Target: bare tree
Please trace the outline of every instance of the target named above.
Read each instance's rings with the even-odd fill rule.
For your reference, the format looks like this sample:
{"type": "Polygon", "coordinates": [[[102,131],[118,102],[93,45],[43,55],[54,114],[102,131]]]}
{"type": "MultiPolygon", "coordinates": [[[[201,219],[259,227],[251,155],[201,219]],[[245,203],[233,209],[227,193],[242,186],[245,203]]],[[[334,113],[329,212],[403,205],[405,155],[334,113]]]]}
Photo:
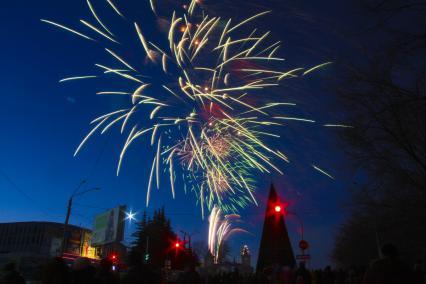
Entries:
{"type": "Polygon", "coordinates": [[[426,63],[426,3],[421,1],[388,0],[374,1],[357,1],[362,4],[363,11],[359,14],[365,25],[356,36],[356,40],[359,44],[358,49],[349,56],[353,61],[348,62],[344,71],[345,79],[338,91],[339,96],[346,107],[352,124],[354,128],[344,134],[348,152],[360,174],[355,189],[350,218],[342,225],[337,237],[333,257],[339,263],[343,264],[367,262],[372,257],[377,256],[377,246],[384,241],[391,241],[397,244],[408,258],[418,257],[425,253],[421,248],[426,247],[426,230],[423,225],[426,220],[426,154],[426,63]],[[364,252],[360,251],[356,243],[364,243],[364,252]]]}

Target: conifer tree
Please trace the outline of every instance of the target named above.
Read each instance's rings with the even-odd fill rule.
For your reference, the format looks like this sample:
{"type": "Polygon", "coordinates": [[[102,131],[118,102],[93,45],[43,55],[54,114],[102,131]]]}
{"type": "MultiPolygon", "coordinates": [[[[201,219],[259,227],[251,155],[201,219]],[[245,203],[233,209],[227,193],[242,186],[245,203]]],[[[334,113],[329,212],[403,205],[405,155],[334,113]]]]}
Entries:
{"type": "Polygon", "coordinates": [[[164,267],[166,260],[170,260],[172,268],[182,269],[187,265],[193,265],[198,263],[197,258],[194,252],[183,244],[179,249],[173,246],[178,239],[177,235],[172,231],[170,219],[166,217],[164,207],[153,212],[152,220],[144,211],[141,221],[137,223],[137,228],[132,236],[134,239],[130,253],[129,261],[131,265],[140,265],[143,263],[147,263],[153,267],[159,269],[164,267]]]}

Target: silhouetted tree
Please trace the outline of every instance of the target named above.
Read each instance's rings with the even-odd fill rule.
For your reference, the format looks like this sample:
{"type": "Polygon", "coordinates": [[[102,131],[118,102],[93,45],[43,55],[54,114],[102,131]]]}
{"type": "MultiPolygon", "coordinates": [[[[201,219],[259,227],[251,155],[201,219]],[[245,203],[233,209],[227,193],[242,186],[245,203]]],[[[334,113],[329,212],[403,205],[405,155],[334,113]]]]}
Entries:
{"type": "Polygon", "coordinates": [[[177,269],[182,269],[186,266],[191,265],[198,265],[198,260],[197,255],[191,250],[186,248],[184,244],[177,249],[174,245],[178,238],[177,236],[173,231],[171,227],[170,220],[166,217],[164,208],[155,211],[151,219],[144,211],[142,219],[138,224],[137,229],[133,235],[134,239],[129,260],[132,265],[139,265],[143,263],[147,263],[152,267],[159,269],[164,267],[166,260],[171,260],[171,267],[177,269]]]}
{"type": "Polygon", "coordinates": [[[223,241],[220,246],[219,248],[218,255],[218,263],[223,263],[228,260],[228,256],[229,257],[231,252],[231,248],[228,242],[227,241],[223,241]]]}
{"type": "Polygon", "coordinates": [[[193,242],[192,247],[195,253],[200,256],[204,256],[207,252],[208,254],[208,247],[206,243],[206,242],[199,240],[193,242]]]}
{"type": "Polygon", "coordinates": [[[147,262],[153,266],[159,268],[163,267],[166,259],[170,259],[171,255],[171,250],[173,242],[177,239],[176,235],[172,230],[170,224],[170,220],[166,218],[164,208],[154,211],[152,219],[147,216],[145,211],[143,214],[142,220],[138,223],[138,227],[133,236],[135,239],[130,254],[130,262],[133,264],[138,264],[143,262],[147,262]]]}
{"type": "Polygon", "coordinates": [[[355,128],[345,131],[344,139],[347,143],[347,149],[359,174],[355,187],[350,216],[342,226],[337,237],[333,257],[336,262],[346,265],[353,264],[367,264],[372,257],[378,257],[377,246],[387,240],[397,244],[406,259],[421,257],[425,252],[426,228],[422,225],[426,220],[426,124],[426,38],[426,27],[424,20],[426,16],[426,5],[425,1],[401,0],[365,0],[356,2],[362,4],[362,12],[357,20],[363,23],[352,40],[357,42],[359,48],[346,57],[354,59],[347,62],[345,72],[345,81],[341,86],[338,93],[348,111],[351,125],[355,128]]]}

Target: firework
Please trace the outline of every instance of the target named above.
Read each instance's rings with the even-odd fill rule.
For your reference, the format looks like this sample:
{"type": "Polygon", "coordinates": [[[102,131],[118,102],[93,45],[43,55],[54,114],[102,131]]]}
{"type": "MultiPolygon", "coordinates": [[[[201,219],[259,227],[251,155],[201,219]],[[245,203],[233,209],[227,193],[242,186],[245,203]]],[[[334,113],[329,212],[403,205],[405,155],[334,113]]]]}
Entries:
{"type": "MultiPolygon", "coordinates": [[[[146,65],[142,67],[128,61],[111,48],[104,49],[117,63],[116,68],[95,63],[101,74],[69,77],[60,82],[101,77],[123,79],[128,82],[126,90],[101,90],[96,94],[107,95],[128,96],[129,106],[97,117],[90,123],[94,126],[77,148],[75,155],[96,131],[104,133],[118,124],[121,132],[127,136],[119,158],[117,172],[119,174],[127,149],[138,139],[147,136],[153,149],[153,158],[150,170],[146,201],[148,206],[153,186],[160,187],[160,176],[163,171],[168,172],[171,190],[174,198],[176,180],[181,176],[185,185],[190,187],[199,201],[203,217],[205,208],[213,210],[216,204],[225,212],[234,212],[250,203],[257,204],[254,195],[254,175],[259,173],[282,172],[276,164],[277,159],[289,162],[287,155],[269,146],[266,138],[280,138],[268,128],[280,126],[285,121],[316,123],[311,119],[271,114],[274,109],[296,105],[277,99],[264,103],[262,98],[268,89],[278,86],[282,80],[306,75],[331,63],[325,63],[306,69],[280,70],[282,58],[275,56],[281,42],[269,42],[270,32],[260,32],[255,28],[251,29],[244,35],[256,18],[266,15],[271,11],[261,12],[236,24],[230,19],[224,20],[219,17],[211,17],[201,10],[198,1],[192,0],[181,13],[174,11],[170,18],[167,33],[168,43],[166,47],[153,42],[145,36],[142,25],[136,22],[130,26],[139,42],[142,53],[146,58],[146,65]],[[157,68],[163,72],[162,84],[137,70],[157,68]]],[[[94,6],[87,0],[88,7],[98,26],[83,20],[79,21],[89,31],[113,44],[119,42],[111,30],[114,25],[102,21],[94,6]]],[[[81,32],[49,20],[42,21],[91,41],[95,39],[81,32]]],[[[106,0],[106,5],[123,18],[124,14],[113,0],[106,0]]],[[[155,15],[159,14],[160,6],[152,0],[148,3],[155,15]]],[[[327,173],[315,166],[314,168],[330,177],[327,173]]]]}
{"type": "Polygon", "coordinates": [[[237,227],[233,227],[233,224],[239,220],[240,216],[236,214],[226,215],[222,218],[222,213],[220,209],[216,206],[214,206],[211,211],[209,218],[208,243],[208,247],[210,252],[214,259],[214,263],[218,263],[220,252],[224,241],[228,239],[233,233],[242,232],[248,233],[243,229],[237,227]]]}

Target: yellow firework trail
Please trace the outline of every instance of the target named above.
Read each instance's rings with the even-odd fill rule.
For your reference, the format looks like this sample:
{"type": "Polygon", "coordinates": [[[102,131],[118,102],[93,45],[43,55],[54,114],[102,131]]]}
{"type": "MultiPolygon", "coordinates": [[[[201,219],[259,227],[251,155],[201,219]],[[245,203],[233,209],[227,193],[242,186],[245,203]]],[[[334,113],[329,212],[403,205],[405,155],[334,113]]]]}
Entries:
{"type": "Polygon", "coordinates": [[[90,75],[86,76],[79,76],[63,78],[64,79],[59,80],[60,83],[68,81],[76,80],[85,79],[97,78],[98,76],[93,75],[90,75]]]}
{"type": "Polygon", "coordinates": [[[111,36],[115,36],[114,35],[104,24],[98,16],[93,6],[89,0],[87,0],[87,3],[90,10],[92,14],[98,23],[102,26],[104,30],[110,34],[111,36]]]}
{"type": "Polygon", "coordinates": [[[340,124],[325,124],[322,126],[329,127],[333,127],[348,128],[353,128],[353,126],[340,124]]]}
{"type": "MultiPolygon", "coordinates": [[[[115,126],[128,136],[120,152],[117,168],[119,174],[127,151],[134,142],[146,136],[147,141],[152,147],[152,159],[145,201],[148,207],[154,181],[158,189],[162,174],[166,171],[173,198],[178,194],[175,190],[175,184],[181,176],[186,187],[190,187],[198,199],[203,216],[206,208],[211,212],[210,218],[209,245],[212,253],[217,257],[220,244],[229,234],[239,229],[231,229],[231,214],[221,219],[221,212],[234,212],[250,203],[257,204],[255,197],[255,176],[261,173],[282,172],[277,161],[291,162],[287,155],[270,145],[269,139],[282,139],[276,129],[285,123],[300,122],[316,123],[314,120],[286,115],[285,110],[297,105],[278,97],[267,100],[267,90],[278,87],[282,80],[307,75],[332,63],[328,62],[309,68],[283,68],[285,60],[277,55],[281,42],[271,41],[269,31],[262,31],[256,27],[250,27],[257,19],[272,12],[263,11],[235,24],[233,20],[209,16],[201,8],[198,0],[192,0],[187,3],[184,13],[172,12],[166,30],[168,43],[164,45],[155,42],[147,36],[152,32],[144,34],[142,28],[154,26],[147,23],[142,26],[135,22],[131,25],[125,21],[140,43],[141,60],[129,60],[111,47],[111,42],[118,43],[109,27],[113,27],[112,23],[106,24],[95,10],[91,2],[86,0],[89,9],[96,21],[96,26],[84,20],[79,21],[94,33],[97,42],[110,41],[104,49],[113,59],[117,66],[109,67],[103,64],[95,63],[100,75],[68,77],[59,82],[95,78],[110,80],[122,79],[125,87],[120,90],[102,89],[95,94],[125,96],[128,100],[128,106],[99,116],[91,122],[94,126],[77,148],[75,155],[97,130],[102,134],[115,126]]],[[[85,34],[51,21],[42,21],[89,40],[95,40],[85,34]]],[[[161,4],[153,0],[147,0],[155,16],[163,12],[161,4]]],[[[106,0],[107,5],[124,18],[123,14],[112,0],[106,0]]],[[[331,175],[313,164],[314,169],[333,179],[331,175]]],[[[342,124],[322,124],[326,127],[350,127],[342,124]]],[[[123,42],[119,48],[127,47],[123,42]]]]}
{"type": "Polygon", "coordinates": [[[111,41],[115,43],[119,43],[117,41],[103,32],[101,31],[97,28],[91,24],[84,20],[80,20],[80,22],[94,31],[111,41]]]}
{"type": "Polygon", "coordinates": [[[312,167],[319,172],[330,178],[334,180],[334,177],[328,173],[324,170],[313,164],[312,163],[312,167]]]}
{"type": "Polygon", "coordinates": [[[95,39],[90,38],[90,37],[75,30],[67,27],[63,25],[47,20],[43,19],[41,19],[41,21],[49,24],[60,28],[70,32],[86,39],[94,41],[93,40],[95,39]]]}
{"type": "Polygon", "coordinates": [[[123,64],[130,69],[134,71],[137,71],[134,68],[120,57],[117,55],[112,51],[107,48],[105,48],[106,51],[119,61],[123,64]]]}
{"type": "Polygon", "coordinates": [[[314,120],[302,118],[290,117],[277,116],[273,118],[276,118],[274,119],[285,120],[301,121],[304,122],[315,123],[315,121],[314,120]]]}
{"type": "Polygon", "coordinates": [[[115,4],[114,4],[112,0],[107,0],[107,2],[115,12],[119,15],[124,18],[124,16],[119,10],[115,4]]]}
{"type": "Polygon", "coordinates": [[[150,6],[153,12],[156,13],[154,4],[154,0],[150,0],[150,6]]]}
{"type": "Polygon", "coordinates": [[[332,64],[332,62],[325,62],[327,63],[323,63],[319,65],[313,67],[307,70],[302,74],[305,75],[306,75],[316,70],[326,66],[332,64]]]}

